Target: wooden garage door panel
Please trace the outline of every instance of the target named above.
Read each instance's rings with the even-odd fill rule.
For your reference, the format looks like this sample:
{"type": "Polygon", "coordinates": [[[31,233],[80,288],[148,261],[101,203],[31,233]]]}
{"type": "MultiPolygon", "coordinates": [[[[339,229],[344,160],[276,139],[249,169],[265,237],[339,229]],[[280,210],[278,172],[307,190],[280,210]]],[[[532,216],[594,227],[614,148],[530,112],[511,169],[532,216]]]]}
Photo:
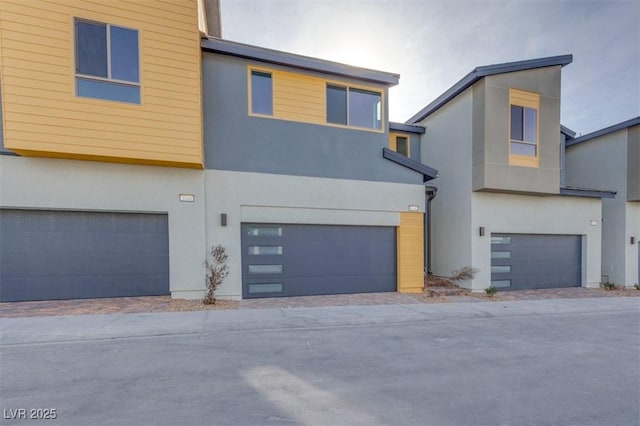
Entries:
{"type": "Polygon", "coordinates": [[[67,299],[169,294],[168,245],[168,220],[166,215],[88,212],[15,210],[0,210],[0,300],[9,301],[67,299]]]}

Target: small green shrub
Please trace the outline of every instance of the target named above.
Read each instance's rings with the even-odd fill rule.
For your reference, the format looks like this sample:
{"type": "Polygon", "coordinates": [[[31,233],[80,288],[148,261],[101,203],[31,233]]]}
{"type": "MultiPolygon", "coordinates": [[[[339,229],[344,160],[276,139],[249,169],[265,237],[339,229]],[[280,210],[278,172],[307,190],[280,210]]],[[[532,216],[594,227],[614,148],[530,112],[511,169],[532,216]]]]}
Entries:
{"type": "Polygon", "coordinates": [[[497,288],[494,286],[492,285],[486,288],[485,289],[485,293],[488,295],[486,296],[493,297],[497,292],[497,288]]]}
{"type": "Polygon", "coordinates": [[[207,270],[206,281],[205,279],[206,288],[205,295],[203,299],[204,304],[216,304],[215,292],[218,287],[229,274],[229,270],[227,262],[228,257],[224,248],[220,245],[217,246],[213,247],[212,246],[210,254],[213,261],[205,260],[204,265],[207,270]]]}
{"type": "Polygon", "coordinates": [[[603,282],[603,287],[607,290],[615,290],[617,289],[617,285],[614,283],[609,282],[605,282],[604,284],[603,282]]]}
{"type": "Polygon", "coordinates": [[[635,289],[640,291],[640,284],[636,284],[638,283],[634,284],[634,287],[635,289]]]}

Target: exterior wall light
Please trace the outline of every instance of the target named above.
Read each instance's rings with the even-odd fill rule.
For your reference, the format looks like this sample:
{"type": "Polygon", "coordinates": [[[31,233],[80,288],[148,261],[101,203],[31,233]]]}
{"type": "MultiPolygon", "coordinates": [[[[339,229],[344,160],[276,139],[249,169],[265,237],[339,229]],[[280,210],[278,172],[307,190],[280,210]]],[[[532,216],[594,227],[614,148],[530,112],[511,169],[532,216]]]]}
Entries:
{"type": "Polygon", "coordinates": [[[222,213],[220,216],[220,223],[222,227],[226,227],[227,225],[227,215],[226,213],[222,213]]]}
{"type": "Polygon", "coordinates": [[[408,208],[409,211],[419,211],[419,206],[417,205],[409,205],[408,208]]]}
{"type": "Polygon", "coordinates": [[[485,236],[485,227],[479,227],[479,236],[485,236]]]}
{"type": "Polygon", "coordinates": [[[630,244],[633,245],[635,244],[635,238],[636,237],[632,236],[630,238],[630,244]]]}

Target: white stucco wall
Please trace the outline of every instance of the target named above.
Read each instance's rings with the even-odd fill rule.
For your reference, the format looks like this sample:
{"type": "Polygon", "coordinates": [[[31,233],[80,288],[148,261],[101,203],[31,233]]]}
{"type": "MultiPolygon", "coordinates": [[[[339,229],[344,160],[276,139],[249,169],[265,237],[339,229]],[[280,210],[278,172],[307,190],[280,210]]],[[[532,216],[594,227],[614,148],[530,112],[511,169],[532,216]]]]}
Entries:
{"type": "Polygon", "coordinates": [[[167,213],[169,230],[170,289],[174,297],[180,297],[181,293],[204,287],[205,232],[204,227],[204,187],[203,170],[118,164],[72,160],[18,157],[1,155],[0,160],[0,207],[32,209],[154,213],[167,213]],[[179,195],[183,193],[195,195],[195,203],[179,202],[179,195]]]}
{"type": "Polygon", "coordinates": [[[491,233],[547,234],[582,235],[582,287],[598,287],[600,282],[601,232],[601,199],[592,198],[561,196],[531,196],[494,193],[476,192],[472,194],[473,215],[471,233],[471,241],[473,256],[472,266],[479,270],[477,277],[466,285],[474,291],[481,291],[490,286],[491,276],[491,233]],[[481,226],[485,227],[485,236],[479,236],[479,230],[481,226]],[[592,220],[597,222],[596,226],[591,225],[592,220]]]}
{"type": "Polygon", "coordinates": [[[437,195],[432,202],[432,233],[431,237],[432,257],[432,273],[438,276],[449,276],[452,271],[471,264],[472,252],[469,236],[469,229],[471,225],[472,155],[472,127],[473,119],[472,90],[468,89],[445,107],[439,110],[419,124],[427,127],[426,133],[421,136],[421,161],[439,170],[439,177],[428,184],[438,187],[437,195]]]}
{"type": "MultiPolygon", "coordinates": [[[[242,294],[241,243],[241,223],[245,222],[389,226],[399,226],[399,212],[408,211],[410,205],[417,205],[420,211],[424,212],[424,186],[365,181],[301,177],[282,175],[210,170],[205,170],[207,248],[219,244],[226,248],[229,259],[230,274],[217,293],[220,298],[240,298],[242,294]],[[227,227],[221,226],[220,217],[222,213],[227,213],[227,227]]],[[[191,297],[200,297],[202,293],[194,292],[191,297]]]]}

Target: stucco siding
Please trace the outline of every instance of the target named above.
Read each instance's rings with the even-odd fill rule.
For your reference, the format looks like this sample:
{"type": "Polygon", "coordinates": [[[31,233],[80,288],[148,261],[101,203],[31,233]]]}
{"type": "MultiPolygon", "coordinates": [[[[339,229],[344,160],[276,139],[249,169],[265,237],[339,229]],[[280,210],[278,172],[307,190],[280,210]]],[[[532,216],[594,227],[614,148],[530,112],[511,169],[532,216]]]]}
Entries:
{"type": "Polygon", "coordinates": [[[635,126],[628,129],[627,162],[627,201],[640,201],[640,126],[635,126]]]}
{"type": "MultiPolygon", "coordinates": [[[[221,297],[240,298],[242,293],[242,282],[240,228],[241,222],[266,223],[284,223],[332,225],[400,226],[400,212],[406,212],[411,204],[417,205],[420,211],[424,212],[424,190],[422,185],[410,185],[352,180],[316,178],[216,170],[205,170],[207,247],[220,244],[226,248],[229,258],[230,274],[218,291],[221,297]],[[227,214],[227,226],[221,226],[220,216],[223,212],[227,214]]],[[[201,293],[194,292],[192,297],[198,297],[201,293]]]]}
{"type": "Polygon", "coordinates": [[[471,265],[479,270],[475,280],[463,284],[475,291],[481,291],[491,285],[491,233],[578,235],[582,236],[582,287],[597,287],[600,282],[601,232],[602,230],[600,221],[601,203],[600,199],[560,196],[532,196],[508,194],[476,192],[471,195],[473,212],[471,245],[473,256],[471,265]],[[485,236],[480,236],[478,231],[480,227],[485,227],[485,236]],[[591,225],[591,221],[596,221],[596,226],[591,225]]]}
{"type": "Polygon", "coordinates": [[[428,117],[419,124],[427,128],[426,133],[421,136],[421,155],[423,163],[432,165],[439,170],[439,177],[429,183],[438,188],[437,196],[432,202],[432,233],[431,237],[432,255],[432,271],[435,275],[448,276],[452,271],[471,264],[472,259],[470,241],[472,207],[470,194],[472,190],[472,153],[473,113],[472,90],[468,89],[449,104],[428,117]]]}
{"type": "Polygon", "coordinates": [[[570,146],[566,150],[565,158],[566,168],[566,185],[596,189],[618,191],[614,199],[602,199],[602,280],[617,283],[623,283],[627,282],[626,273],[626,261],[627,229],[627,209],[626,205],[627,179],[627,130],[621,130],[598,138],[570,146]]]}
{"type": "MultiPolygon", "coordinates": [[[[382,158],[382,151],[388,144],[388,133],[298,122],[281,119],[252,116],[248,113],[248,90],[247,67],[249,63],[259,68],[260,63],[212,53],[203,53],[205,157],[206,168],[210,169],[363,180],[403,183],[422,183],[422,175],[382,158]]],[[[343,80],[347,84],[358,83],[350,80],[343,80]]],[[[380,86],[380,90],[386,94],[386,89],[380,86]]],[[[322,76],[313,74],[314,79],[322,76]]]]}
{"type": "Polygon", "coordinates": [[[632,287],[636,284],[640,284],[640,202],[628,202],[626,205],[626,219],[627,235],[625,235],[624,249],[625,263],[625,280],[617,283],[623,284],[627,287],[632,287]],[[631,237],[634,237],[635,243],[630,245],[631,237]]]}
{"type": "Polygon", "coordinates": [[[504,191],[530,193],[559,194],[560,181],[560,66],[550,67],[488,76],[475,85],[482,85],[474,90],[474,119],[484,119],[484,127],[474,123],[474,166],[476,170],[474,174],[473,190],[504,191]],[[539,167],[527,167],[510,165],[509,154],[510,127],[509,120],[509,111],[510,105],[509,92],[511,88],[540,94],[538,138],[539,167]],[[478,107],[484,111],[477,111],[478,107]]]}
{"type": "Polygon", "coordinates": [[[137,0],[120,1],[115,5],[85,0],[71,2],[23,1],[6,0],[0,3],[2,49],[0,82],[2,86],[5,127],[5,148],[27,155],[44,156],[191,167],[202,168],[202,138],[200,41],[196,0],[153,3],[137,0]],[[135,104],[76,96],[74,24],[75,17],[120,26],[137,30],[140,50],[140,104],[135,104]]]}
{"type": "Polygon", "coordinates": [[[179,297],[184,291],[204,288],[204,273],[203,264],[205,251],[204,206],[204,183],[202,171],[176,168],[113,164],[82,161],[6,156],[0,156],[0,208],[85,211],[153,213],[168,213],[170,290],[174,297],[179,297]],[[196,200],[192,203],[179,202],[180,193],[194,194],[196,200]]]}

